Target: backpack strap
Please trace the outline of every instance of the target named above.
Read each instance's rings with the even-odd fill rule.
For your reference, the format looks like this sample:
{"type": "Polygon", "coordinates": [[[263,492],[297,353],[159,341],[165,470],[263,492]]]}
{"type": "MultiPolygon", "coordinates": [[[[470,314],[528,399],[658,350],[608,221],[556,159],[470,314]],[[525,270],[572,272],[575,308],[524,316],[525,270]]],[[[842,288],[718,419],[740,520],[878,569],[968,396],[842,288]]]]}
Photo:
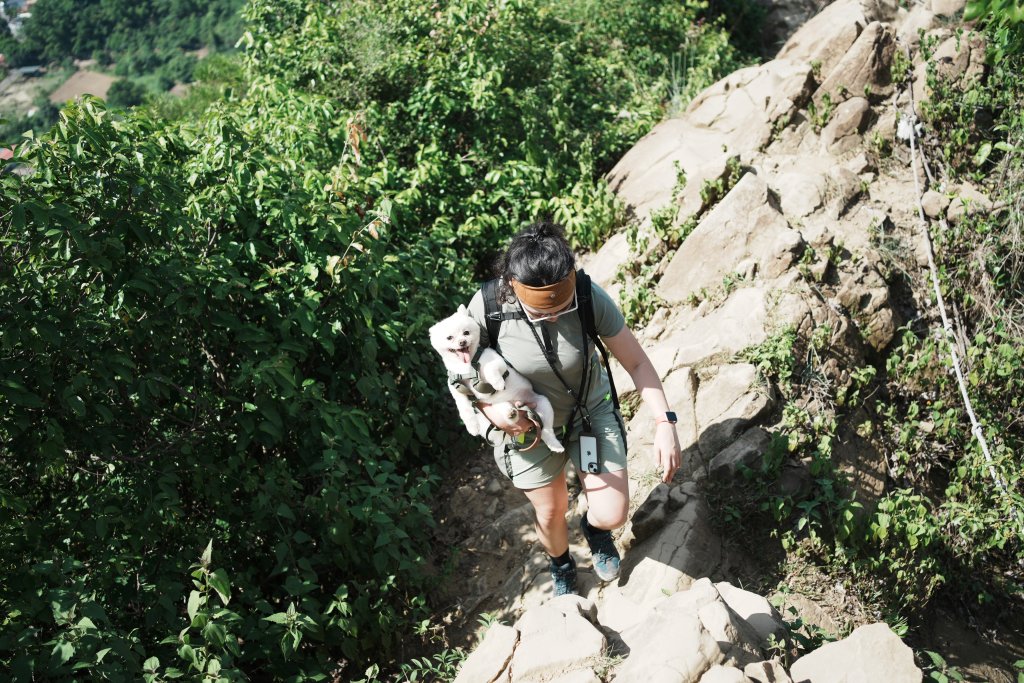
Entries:
{"type": "Polygon", "coordinates": [[[519,319],[523,317],[519,311],[503,311],[497,297],[498,287],[498,279],[485,281],[481,287],[483,298],[486,327],[488,338],[488,346],[497,351],[499,350],[498,339],[501,324],[504,320],[519,319]]]}
{"type": "Polygon", "coordinates": [[[607,349],[601,341],[596,328],[596,322],[594,314],[591,278],[584,270],[578,269],[576,275],[576,292],[578,307],[578,312],[583,328],[601,354],[609,381],[612,399],[616,409],[620,408],[617,392],[615,388],[607,349]]]}

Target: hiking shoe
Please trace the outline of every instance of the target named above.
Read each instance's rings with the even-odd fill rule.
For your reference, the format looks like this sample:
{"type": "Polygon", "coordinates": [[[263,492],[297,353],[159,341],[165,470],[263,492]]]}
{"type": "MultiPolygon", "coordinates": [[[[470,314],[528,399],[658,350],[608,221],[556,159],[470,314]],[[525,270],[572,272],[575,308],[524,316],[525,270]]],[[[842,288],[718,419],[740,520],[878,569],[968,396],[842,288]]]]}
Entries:
{"type": "Polygon", "coordinates": [[[577,572],[575,560],[570,557],[569,563],[560,566],[553,563],[550,565],[550,569],[554,586],[554,597],[570,594],[577,594],[577,572]]]}
{"type": "Polygon", "coordinates": [[[585,514],[581,520],[581,530],[591,549],[594,570],[599,579],[604,582],[609,582],[617,578],[619,574],[620,557],[613,541],[611,531],[588,528],[585,514]]]}

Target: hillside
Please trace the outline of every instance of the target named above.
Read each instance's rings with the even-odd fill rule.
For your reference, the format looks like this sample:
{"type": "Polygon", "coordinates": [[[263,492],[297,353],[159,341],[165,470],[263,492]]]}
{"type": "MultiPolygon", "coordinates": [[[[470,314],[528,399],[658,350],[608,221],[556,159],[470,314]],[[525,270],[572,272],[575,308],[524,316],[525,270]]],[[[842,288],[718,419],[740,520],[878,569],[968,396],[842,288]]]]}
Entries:
{"type": "Polygon", "coordinates": [[[433,4],[391,0],[249,0],[237,74],[186,117],[86,100],[63,108],[57,125],[20,143],[0,175],[0,666],[15,681],[313,680],[362,681],[444,680],[501,657],[465,656],[482,619],[508,649],[512,679],[563,633],[578,635],[585,660],[533,666],[537,679],[657,678],[666,653],[680,653],[691,680],[800,679],[822,652],[913,676],[1010,680],[1020,652],[1022,384],[1021,31],[1009,18],[963,23],[960,7],[835,2],[761,61],[755,54],[775,44],[759,22],[783,19],[747,3],[450,0],[433,4]],[[619,538],[626,567],[620,585],[599,586],[582,572],[586,597],[568,608],[549,602],[528,512],[457,422],[426,330],[486,278],[495,254],[520,225],[547,216],[563,223],[587,270],[613,293],[650,352],[680,416],[687,460],[676,482],[658,487],[646,463],[651,420],[619,377],[630,428],[633,518],[619,538]],[[951,347],[963,364],[968,410],[949,359],[951,347]],[[944,332],[931,260],[953,334],[944,332]]]}
{"type": "MultiPolygon", "coordinates": [[[[992,63],[993,36],[960,21],[962,5],[915,6],[910,12],[891,3],[838,0],[801,27],[768,63],[737,71],[697,95],[683,113],[660,123],[621,158],[607,178],[635,221],[581,261],[590,274],[619,296],[654,360],[680,421],[685,471],[670,485],[658,484],[647,459],[654,419],[641,408],[630,420],[632,520],[619,537],[625,576],[610,586],[585,578],[584,600],[547,602],[550,578],[534,547],[528,512],[496,474],[475,466],[446,509],[453,530],[477,522],[460,546],[457,573],[474,578],[444,594],[470,632],[479,613],[512,626],[492,626],[457,680],[634,681],[787,680],[783,666],[797,680],[917,680],[962,674],[968,680],[1015,681],[1024,650],[1021,578],[1021,438],[1015,366],[1021,352],[1019,214],[1021,119],[1007,109],[1022,93],[1009,64],[992,63]],[[887,621],[917,653],[874,641],[857,627],[887,621]],[[1009,143],[987,142],[978,123],[986,106],[1010,130],[1009,143]],[[974,438],[949,354],[956,355],[972,411],[981,418],[985,445],[974,438]],[[810,656],[812,650],[854,632],[848,646],[810,656]],[[729,612],[728,637],[708,604],[729,612]],[[681,631],[694,634],[670,645],[663,634],[681,631]],[[955,107],[975,102],[973,114],[955,107]],[[709,633],[721,648],[707,648],[709,633]]],[[[629,377],[622,372],[615,383],[629,404],[629,377]]],[[[573,551],[585,567],[587,554],[574,540],[573,551]]]]}

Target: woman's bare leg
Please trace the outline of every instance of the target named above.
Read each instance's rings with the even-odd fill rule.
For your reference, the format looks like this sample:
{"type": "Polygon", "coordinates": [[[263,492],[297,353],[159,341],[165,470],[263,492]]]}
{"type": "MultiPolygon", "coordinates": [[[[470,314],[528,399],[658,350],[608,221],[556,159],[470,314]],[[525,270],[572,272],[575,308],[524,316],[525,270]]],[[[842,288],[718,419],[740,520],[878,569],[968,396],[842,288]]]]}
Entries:
{"type": "Polygon", "coordinates": [[[568,528],[566,518],[568,507],[568,493],[564,471],[555,480],[541,487],[523,491],[534,508],[536,528],[541,543],[550,556],[559,557],[568,550],[568,528]]]}
{"type": "Polygon", "coordinates": [[[599,474],[581,473],[581,481],[588,503],[587,520],[592,528],[607,530],[615,529],[624,525],[627,519],[629,507],[629,484],[627,470],[599,474]]]}

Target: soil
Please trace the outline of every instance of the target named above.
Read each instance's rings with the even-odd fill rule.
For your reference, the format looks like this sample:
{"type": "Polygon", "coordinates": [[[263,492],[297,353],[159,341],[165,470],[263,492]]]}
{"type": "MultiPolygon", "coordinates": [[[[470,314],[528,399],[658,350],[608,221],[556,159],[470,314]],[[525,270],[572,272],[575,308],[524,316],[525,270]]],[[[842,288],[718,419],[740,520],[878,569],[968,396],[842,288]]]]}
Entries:
{"type": "Polygon", "coordinates": [[[76,72],[49,96],[49,101],[61,107],[66,101],[75,99],[85,94],[89,94],[105,99],[110,86],[118,79],[109,75],[91,71],[81,70],[76,72]]]}

